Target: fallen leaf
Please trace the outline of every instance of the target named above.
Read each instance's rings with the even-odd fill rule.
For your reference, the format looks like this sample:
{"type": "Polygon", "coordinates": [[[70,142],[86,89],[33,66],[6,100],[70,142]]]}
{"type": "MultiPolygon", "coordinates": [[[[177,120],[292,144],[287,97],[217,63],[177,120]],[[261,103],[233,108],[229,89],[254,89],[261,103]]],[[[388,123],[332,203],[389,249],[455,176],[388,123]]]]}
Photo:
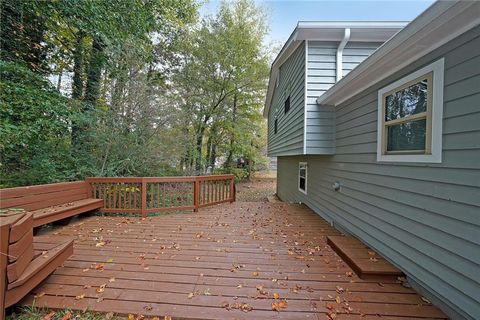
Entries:
{"type": "Polygon", "coordinates": [[[107,263],[111,263],[115,260],[112,258],[110,258],[106,260],[107,263]]]}
{"type": "Polygon", "coordinates": [[[194,297],[194,293],[192,292],[190,293],[189,293],[187,297],[190,299],[194,297]]]}
{"type": "Polygon", "coordinates": [[[135,320],[135,315],[131,314],[128,314],[128,320],[135,320]]]}
{"type": "Polygon", "coordinates": [[[331,313],[327,313],[328,318],[332,320],[336,319],[336,314],[333,312],[329,312],[331,313]]]}
{"type": "Polygon", "coordinates": [[[331,303],[327,303],[326,308],[330,310],[332,310],[334,307],[335,306],[331,303]]]}
{"type": "Polygon", "coordinates": [[[341,299],[338,295],[335,299],[336,303],[339,304],[341,303],[341,299]]]}
{"type": "Polygon", "coordinates": [[[279,299],[280,297],[281,296],[277,293],[273,293],[274,300],[275,299],[279,299]]]}
{"type": "Polygon", "coordinates": [[[43,317],[43,320],[51,320],[52,318],[56,313],[57,312],[53,311],[49,313],[43,317]]]}
{"type": "Polygon", "coordinates": [[[82,294],[75,297],[76,300],[80,300],[85,298],[85,294],[82,294]]]}
{"type": "MultiPolygon", "coordinates": [[[[168,315],[166,315],[165,317],[164,315],[164,320],[172,320],[172,317],[168,315]]],[[[153,318],[152,320],[154,320],[153,318]]]]}
{"type": "Polygon", "coordinates": [[[45,291],[44,293],[43,291],[39,293],[34,296],[35,300],[37,298],[39,298],[45,295],[45,291]]]}
{"type": "Polygon", "coordinates": [[[210,288],[208,288],[204,290],[204,295],[210,296],[211,295],[210,290],[210,288]]]}
{"type": "Polygon", "coordinates": [[[252,272],[253,277],[254,276],[258,276],[259,274],[259,273],[255,271],[256,272],[252,272]]]}
{"type": "Polygon", "coordinates": [[[109,282],[115,282],[115,278],[113,277],[109,279],[109,282]]]}
{"type": "Polygon", "coordinates": [[[103,284],[98,288],[96,290],[97,293],[101,293],[105,291],[106,284],[103,284]]]}
{"type": "Polygon", "coordinates": [[[285,309],[287,306],[287,301],[285,300],[281,300],[283,301],[275,301],[271,303],[272,310],[275,311],[280,311],[281,309],[285,309]]]}
{"type": "Polygon", "coordinates": [[[421,297],[421,298],[425,303],[430,304],[432,303],[426,298],[422,296],[421,297]]]}
{"type": "Polygon", "coordinates": [[[113,312],[108,312],[105,316],[106,319],[109,320],[113,318],[114,314],[113,312]]]}
{"type": "Polygon", "coordinates": [[[71,318],[71,314],[72,313],[68,312],[62,317],[62,320],[70,320],[71,318]]]}
{"type": "Polygon", "coordinates": [[[97,270],[103,270],[104,268],[104,264],[102,263],[97,263],[94,265],[94,269],[97,270]]]}

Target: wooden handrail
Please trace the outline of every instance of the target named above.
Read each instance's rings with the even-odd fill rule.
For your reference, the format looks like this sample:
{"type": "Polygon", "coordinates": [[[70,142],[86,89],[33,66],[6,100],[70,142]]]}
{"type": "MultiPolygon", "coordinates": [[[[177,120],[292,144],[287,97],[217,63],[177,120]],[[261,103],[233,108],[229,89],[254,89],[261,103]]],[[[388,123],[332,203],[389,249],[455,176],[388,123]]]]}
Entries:
{"type": "Polygon", "coordinates": [[[144,218],[150,213],[171,210],[192,210],[197,212],[200,208],[226,202],[235,202],[235,192],[234,175],[226,174],[225,175],[195,176],[163,177],[92,177],[85,180],[89,186],[89,191],[92,197],[105,200],[100,211],[116,213],[130,213],[141,214],[144,218]]]}

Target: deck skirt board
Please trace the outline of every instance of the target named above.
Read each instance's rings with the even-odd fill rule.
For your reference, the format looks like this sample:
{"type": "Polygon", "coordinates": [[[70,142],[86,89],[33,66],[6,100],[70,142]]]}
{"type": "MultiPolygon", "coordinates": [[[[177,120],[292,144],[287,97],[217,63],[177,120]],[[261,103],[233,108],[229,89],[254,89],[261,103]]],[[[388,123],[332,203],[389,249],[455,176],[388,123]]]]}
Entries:
{"type": "Polygon", "coordinates": [[[55,308],[88,309],[93,311],[163,317],[168,314],[174,318],[195,319],[323,319],[330,310],[326,307],[332,303],[339,319],[364,319],[379,314],[388,319],[443,319],[447,318],[435,307],[426,303],[410,288],[403,287],[390,277],[382,280],[360,279],[345,262],[341,260],[327,244],[327,236],[340,234],[310,210],[299,206],[280,203],[236,203],[209,208],[200,212],[150,217],[146,219],[104,216],[82,217],[67,226],[58,226],[41,237],[46,242],[37,246],[46,246],[50,238],[75,236],[74,254],[19,304],[31,305],[36,293],[35,305],[55,308]],[[288,307],[280,312],[271,310],[275,292],[288,301],[288,307]],[[248,312],[221,307],[225,304],[246,303],[254,308],[248,312]],[[350,313],[345,312],[346,303],[353,309],[350,313]],[[259,286],[266,292],[265,296],[259,293],[259,286]],[[104,284],[105,291],[97,291],[104,284]],[[337,304],[337,295],[342,303],[337,304]]]}
{"type": "Polygon", "coordinates": [[[346,236],[339,235],[335,236],[327,236],[327,242],[330,246],[354,271],[360,278],[365,279],[380,277],[386,277],[390,276],[395,279],[396,277],[403,276],[403,272],[387,261],[376,252],[363,244],[361,241],[351,236],[346,236]]]}

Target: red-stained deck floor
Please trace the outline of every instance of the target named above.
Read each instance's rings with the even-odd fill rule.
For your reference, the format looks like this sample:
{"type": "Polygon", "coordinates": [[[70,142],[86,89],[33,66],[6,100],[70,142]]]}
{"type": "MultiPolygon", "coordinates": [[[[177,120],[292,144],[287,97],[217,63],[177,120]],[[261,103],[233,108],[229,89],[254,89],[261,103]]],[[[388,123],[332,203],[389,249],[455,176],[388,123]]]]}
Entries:
{"type": "Polygon", "coordinates": [[[394,278],[375,280],[361,280],[352,271],[332,250],[326,243],[326,236],[339,234],[316,214],[302,206],[280,203],[238,202],[201,210],[199,213],[188,213],[146,218],[101,217],[95,216],[82,218],[67,226],[52,230],[47,236],[76,236],[73,255],[25,299],[21,303],[43,306],[150,316],[170,316],[174,319],[394,319],[398,320],[447,318],[441,311],[423,300],[418,294],[396,282],[394,278]],[[280,307],[280,311],[272,311],[272,302],[280,307]]]}

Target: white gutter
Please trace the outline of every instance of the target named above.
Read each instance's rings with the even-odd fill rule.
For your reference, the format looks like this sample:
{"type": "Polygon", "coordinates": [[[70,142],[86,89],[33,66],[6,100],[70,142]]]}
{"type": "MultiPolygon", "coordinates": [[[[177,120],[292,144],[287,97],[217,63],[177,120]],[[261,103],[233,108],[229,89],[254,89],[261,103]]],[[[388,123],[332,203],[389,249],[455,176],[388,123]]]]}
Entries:
{"type": "Polygon", "coordinates": [[[337,82],[342,78],[343,74],[343,51],[350,38],[351,31],[350,28],[345,28],[344,31],[344,36],[339,45],[337,49],[336,56],[336,80],[337,82]]]}

